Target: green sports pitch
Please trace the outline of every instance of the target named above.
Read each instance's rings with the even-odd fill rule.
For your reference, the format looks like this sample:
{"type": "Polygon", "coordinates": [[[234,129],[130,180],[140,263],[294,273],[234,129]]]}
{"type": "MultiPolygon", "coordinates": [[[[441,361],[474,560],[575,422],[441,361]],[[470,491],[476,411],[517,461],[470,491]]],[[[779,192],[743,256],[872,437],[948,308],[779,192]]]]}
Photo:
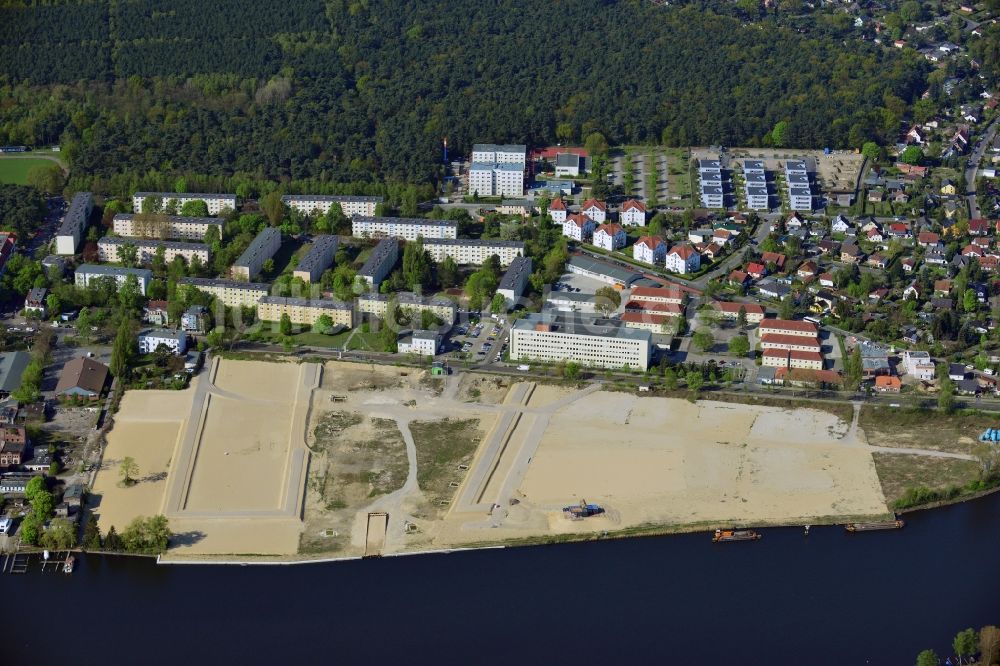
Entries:
{"type": "Polygon", "coordinates": [[[55,163],[50,160],[41,158],[31,157],[0,156],[0,183],[7,184],[27,184],[27,175],[30,170],[37,166],[47,166],[55,163]]]}

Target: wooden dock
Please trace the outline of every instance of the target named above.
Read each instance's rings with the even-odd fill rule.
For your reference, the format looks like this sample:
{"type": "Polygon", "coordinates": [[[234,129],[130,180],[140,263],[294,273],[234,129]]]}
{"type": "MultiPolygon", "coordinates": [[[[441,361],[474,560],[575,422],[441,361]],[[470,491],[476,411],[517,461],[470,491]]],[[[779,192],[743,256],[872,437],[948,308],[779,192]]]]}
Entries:
{"type": "Polygon", "coordinates": [[[21,574],[27,573],[28,567],[30,562],[28,553],[9,553],[4,555],[0,568],[0,573],[21,574]]]}

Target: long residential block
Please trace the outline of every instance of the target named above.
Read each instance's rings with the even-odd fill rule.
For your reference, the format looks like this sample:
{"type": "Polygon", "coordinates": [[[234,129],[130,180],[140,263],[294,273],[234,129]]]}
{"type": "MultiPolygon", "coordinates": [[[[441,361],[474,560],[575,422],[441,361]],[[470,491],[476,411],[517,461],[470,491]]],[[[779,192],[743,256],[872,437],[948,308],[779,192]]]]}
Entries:
{"type": "Polygon", "coordinates": [[[456,306],[454,302],[447,298],[431,296],[423,296],[409,292],[401,292],[392,295],[375,293],[366,294],[359,296],[357,302],[358,312],[369,314],[382,318],[386,316],[390,301],[395,299],[398,308],[411,316],[418,315],[424,311],[429,311],[448,325],[453,324],[456,318],[456,306]]]}
{"type": "Polygon", "coordinates": [[[495,255],[499,258],[501,266],[508,266],[518,257],[524,256],[524,243],[520,241],[486,240],[471,239],[424,239],[424,248],[437,263],[450,256],[457,264],[466,265],[481,265],[491,256],[495,255]]]}
{"type": "Polygon", "coordinates": [[[376,206],[384,201],[383,197],[366,196],[306,195],[285,195],[280,198],[289,208],[307,215],[320,214],[327,214],[334,206],[338,206],[344,215],[349,217],[354,215],[369,216],[375,216],[376,206]]]}
{"type": "Polygon", "coordinates": [[[209,228],[217,228],[221,239],[224,221],[216,218],[172,216],[153,214],[117,214],[113,219],[113,230],[116,235],[124,237],[163,239],[202,240],[209,228]]]}
{"type": "Polygon", "coordinates": [[[207,193],[144,192],[143,192],[138,192],[133,195],[133,211],[142,212],[144,203],[147,198],[159,199],[160,203],[159,211],[163,211],[171,202],[175,203],[178,210],[186,203],[190,201],[204,201],[210,215],[217,215],[224,210],[235,210],[237,206],[237,196],[233,194],[207,193]]]}
{"type": "Polygon", "coordinates": [[[134,275],[137,279],[141,293],[145,296],[149,283],[152,279],[152,271],[148,269],[127,268],[86,264],[81,264],[75,271],[74,279],[76,287],[87,288],[93,280],[110,277],[114,279],[119,286],[123,284],[129,275],[134,275]]]}
{"type": "Polygon", "coordinates": [[[314,237],[308,252],[301,259],[293,272],[293,277],[299,278],[309,283],[318,281],[326,269],[332,266],[339,244],[339,238],[334,235],[319,235],[314,237]]]}
{"type": "Polygon", "coordinates": [[[398,259],[399,249],[399,242],[394,238],[385,238],[378,243],[359,272],[358,277],[366,282],[370,289],[376,290],[384,278],[390,274],[398,259]]]}
{"type": "Polygon", "coordinates": [[[269,294],[270,285],[266,283],[255,283],[221,279],[187,277],[179,279],[178,284],[194,288],[213,296],[226,307],[256,307],[260,299],[269,294]]]}
{"type": "Polygon", "coordinates": [[[264,296],[258,301],[257,310],[258,318],[265,321],[280,321],[283,315],[287,315],[293,324],[313,326],[321,316],[326,315],[332,320],[333,324],[352,328],[354,323],[354,308],[350,303],[329,299],[310,299],[269,296],[264,296]]]}
{"type": "Polygon", "coordinates": [[[532,270],[532,261],[530,257],[515,257],[498,285],[497,293],[502,295],[505,299],[507,309],[509,310],[517,304],[527,287],[532,270]]]}
{"type": "Polygon", "coordinates": [[[210,249],[206,244],[143,239],[112,237],[104,237],[98,243],[98,255],[100,262],[121,263],[121,249],[125,246],[133,246],[136,250],[136,260],[143,265],[150,265],[159,248],[163,248],[166,262],[171,262],[178,256],[183,258],[189,264],[196,258],[204,265],[210,261],[210,249]]]}
{"type": "Polygon", "coordinates": [[[90,192],[81,192],[74,195],[58,229],[55,236],[55,253],[62,255],[73,255],[78,247],[93,208],[93,198],[90,192]]]}
{"type": "Polygon", "coordinates": [[[548,311],[540,314],[531,314],[513,323],[510,336],[510,359],[519,361],[538,360],[551,362],[572,361],[590,366],[610,368],[620,368],[627,364],[631,369],[647,370],[652,350],[652,333],[648,330],[627,327],[623,322],[575,314],[548,311]]]}
{"type": "Polygon", "coordinates": [[[410,241],[415,241],[419,236],[425,239],[438,238],[457,239],[457,222],[444,220],[434,220],[419,218],[404,218],[353,216],[352,221],[352,235],[358,237],[378,238],[391,237],[399,238],[410,241]]]}
{"type": "Polygon", "coordinates": [[[264,262],[273,256],[281,247],[281,231],[275,227],[266,227],[257,235],[231,268],[232,276],[236,279],[244,279],[248,281],[254,278],[261,272],[264,262]]]}
{"type": "Polygon", "coordinates": [[[771,333],[778,334],[793,335],[812,338],[818,337],[818,329],[816,325],[810,322],[799,320],[765,319],[761,321],[758,331],[762,336],[771,333]]]}

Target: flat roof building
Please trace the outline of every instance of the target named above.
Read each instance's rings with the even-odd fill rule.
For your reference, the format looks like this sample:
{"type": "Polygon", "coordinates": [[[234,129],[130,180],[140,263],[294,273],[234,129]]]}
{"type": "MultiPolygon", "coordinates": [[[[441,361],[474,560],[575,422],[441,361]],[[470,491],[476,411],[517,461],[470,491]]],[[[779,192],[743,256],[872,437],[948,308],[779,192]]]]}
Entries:
{"type": "Polygon", "coordinates": [[[630,368],[644,371],[648,368],[652,350],[652,333],[647,330],[626,327],[623,322],[577,314],[548,311],[540,314],[534,313],[513,323],[510,336],[510,359],[520,361],[543,361],[550,362],[573,361],[589,366],[609,368],[620,368],[626,365],[630,368]]]}
{"type": "Polygon", "coordinates": [[[397,349],[399,354],[410,353],[426,356],[433,356],[437,354],[441,343],[442,337],[438,332],[429,330],[413,330],[411,334],[399,341],[397,349]]]}
{"type": "Polygon", "coordinates": [[[178,210],[186,203],[190,201],[204,201],[210,215],[217,215],[224,210],[237,210],[237,196],[233,194],[207,193],[144,192],[137,192],[132,197],[133,210],[137,212],[143,212],[143,204],[147,198],[159,199],[160,203],[157,213],[164,211],[171,202],[175,204],[178,210]]]}
{"type": "Polygon", "coordinates": [[[327,315],[335,326],[341,326],[352,329],[354,322],[354,308],[350,303],[329,299],[311,299],[270,296],[264,296],[259,300],[257,308],[258,318],[264,321],[280,321],[283,315],[287,314],[292,324],[314,326],[321,316],[327,315]]]}
{"type": "Polygon", "coordinates": [[[272,258],[281,247],[281,231],[275,227],[265,227],[253,240],[231,268],[232,276],[236,279],[243,279],[249,281],[256,277],[261,271],[266,260],[272,258]]]}
{"type": "Polygon", "coordinates": [[[481,143],[479,144],[474,144],[471,157],[471,162],[506,163],[511,163],[524,165],[527,160],[527,152],[525,144],[506,144],[502,145],[481,143]]]}
{"type": "Polygon", "coordinates": [[[482,265],[489,257],[495,255],[499,257],[501,267],[510,265],[515,258],[524,255],[524,243],[520,241],[486,240],[473,239],[424,239],[424,248],[436,262],[440,262],[449,256],[459,265],[482,265]]]}
{"type": "Polygon", "coordinates": [[[376,207],[384,201],[383,197],[368,196],[306,195],[285,195],[281,197],[282,202],[291,209],[307,215],[320,214],[327,214],[334,205],[339,206],[343,214],[348,217],[355,215],[374,216],[376,211],[376,207]]]}
{"type": "Polygon", "coordinates": [[[468,191],[470,195],[474,195],[490,197],[520,197],[524,195],[524,163],[508,163],[474,162],[469,166],[468,179],[468,191]]]}
{"type": "Polygon", "coordinates": [[[532,258],[522,256],[514,258],[500,282],[496,292],[504,297],[508,311],[518,304],[528,283],[532,270],[532,258]]]}
{"type": "Polygon", "coordinates": [[[79,245],[93,209],[93,198],[90,192],[81,192],[74,195],[55,236],[55,253],[62,255],[73,255],[79,245]]]}
{"type": "Polygon", "coordinates": [[[189,217],[154,214],[116,214],[113,219],[113,231],[117,236],[159,239],[203,240],[209,228],[214,227],[218,230],[219,238],[222,238],[224,220],[207,217],[189,217]]]}
{"type": "Polygon", "coordinates": [[[178,279],[178,284],[197,289],[214,297],[226,307],[256,307],[259,300],[270,293],[270,285],[266,283],[255,283],[232,280],[188,277],[178,279]]]}
{"type": "Polygon", "coordinates": [[[599,280],[614,285],[626,287],[637,281],[643,277],[641,273],[623,268],[581,255],[573,255],[567,262],[567,271],[599,280]]]}
{"type": "Polygon", "coordinates": [[[0,353],[0,397],[5,397],[20,387],[23,373],[31,360],[31,356],[28,352],[22,351],[15,351],[11,352],[0,353]]]}
{"type": "Polygon", "coordinates": [[[339,238],[334,235],[319,235],[314,237],[308,252],[301,259],[293,272],[293,277],[299,278],[309,283],[318,281],[326,269],[332,266],[339,244],[339,238]]]}
{"type": "Polygon", "coordinates": [[[378,243],[359,272],[358,277],[366,282],[370,289],[377,289],[384,278],[389,275],[398,260],[399,244],[395,238],[385,238],[378,243]]]}
{"type": "Polygon", "coordinates": [[[357,302],[358,312],[373,315],[382,319],[387,315],[389,302],[394,299],[398,308],[411,316],[418,315],[424,311],[431,312],[445,324],[451,325],[455,322],[457,309],[454,301],[443,297],[418,295],[411,292],[400,292],[392,294],[369,293],[359,296],[357,302]]]}
{"type": "Polygon", "coordinates": [[[210,259],[210,250],[207,245],[200,243],[190,243],[174,241],[112,237],[106,236],[98,241],[98,259],[103,262],[116,263],[122,263],[121,249],[125,246],[130,246],[136,248],[136,261],[144,265],[151,265],[154,258],[159,248],[164,248],[164,258],[167,263],[172,262],[177,256],[182,257],[188,265],[196,258],[200,261],[202,265],[207,265],[210,259]]]}
{"type": "Polygon", "coordinates": [[[144,269],[117,267],[88,264],[82,264],[76,268],[74,280],[77,287],[84,288],[88,287],[91,281],[106,277],[114,278],[120,287],[129,275],[134,275],[138,280],[141,293],[145,296],[149,283],[153,277],[151,269],[144,269]]]}
{"type": "Polygon", "coordinates": [[[381,238],[390,237],[400,238],[409,241],[415,241],[419,236],[425,239],[436,238],[444,238],[453,239],[457,238],[457,222],[445,220],[435,220],[420,218],[402,218],[355,216],[352,219],[352,235],[356,237],[381,238]]]}

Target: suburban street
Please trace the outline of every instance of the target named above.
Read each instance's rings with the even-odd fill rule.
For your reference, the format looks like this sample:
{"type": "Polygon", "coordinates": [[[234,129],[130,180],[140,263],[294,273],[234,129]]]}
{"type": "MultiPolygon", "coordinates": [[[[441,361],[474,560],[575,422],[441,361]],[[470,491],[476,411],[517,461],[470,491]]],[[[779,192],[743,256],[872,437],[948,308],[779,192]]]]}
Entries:
{"type": "Polygon", "coordinates": [[[1000,124],[1000,118],[994,120],[982,135],[969,158],[971,166],[967,167],[965,174],[967,197],[971,219],[980,217],[980,211],[978,205],[976,193],[976,183],[979,166],[987,149],[991,144],[1000,124]]]}

